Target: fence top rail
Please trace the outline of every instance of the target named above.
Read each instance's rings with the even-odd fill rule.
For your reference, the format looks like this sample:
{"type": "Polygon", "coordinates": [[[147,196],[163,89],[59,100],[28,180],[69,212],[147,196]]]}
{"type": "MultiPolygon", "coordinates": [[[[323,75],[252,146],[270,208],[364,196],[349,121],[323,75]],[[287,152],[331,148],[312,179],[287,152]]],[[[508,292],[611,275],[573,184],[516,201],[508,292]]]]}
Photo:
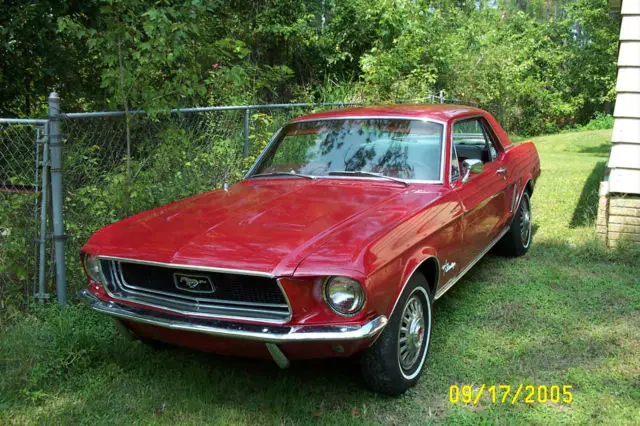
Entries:
{"type": "MultiPolygon", "coordinates": [[[[341,106],[354,106],[365,104],[361,102],[327,102],[325,103],[296,103],[274,104],[261,104],[222,106],[200,107],[195,107],[168,109],[159,111],[161,113],[178,113],[201,112],[219,111],[240,110],[271,109],[281,108],[280,109],[303,107],[341,106]]],[[[104,111],[100,112],[86,112],[66,113],[61,115],[68,119],[79,118],[98,117],[123,116],[127,113],[124,111],[104,111]]],[[[128,115],[143,115],[148,113],[145,110],[129,110],[128,115]]]]}
{"type": "Polygon", "coordinates": [[[25,124],[46,124],[48,120],[46,119],[32,119],[12,118],[0,118],[0,123],[4,123],[25,124]]]}

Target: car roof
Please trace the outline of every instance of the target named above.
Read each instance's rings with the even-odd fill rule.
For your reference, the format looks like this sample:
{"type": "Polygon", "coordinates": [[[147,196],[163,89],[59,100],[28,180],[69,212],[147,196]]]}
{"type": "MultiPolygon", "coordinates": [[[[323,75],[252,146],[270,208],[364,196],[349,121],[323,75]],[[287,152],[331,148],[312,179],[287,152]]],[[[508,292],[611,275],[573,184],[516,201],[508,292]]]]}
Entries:
{"type": "Polygon", "coordinates": [[[298,117],[289,122],[294,122],[318,119],[345,118],[374,117],[390,117],[416,119],[429,119],[447,122],[452,119],[475,115],[484,115],[486,112],[478,108],[463,105],[445,104],[399,104],[395,105],[380,105],[349,108],[332,110],[319,112],[298,117]]]}

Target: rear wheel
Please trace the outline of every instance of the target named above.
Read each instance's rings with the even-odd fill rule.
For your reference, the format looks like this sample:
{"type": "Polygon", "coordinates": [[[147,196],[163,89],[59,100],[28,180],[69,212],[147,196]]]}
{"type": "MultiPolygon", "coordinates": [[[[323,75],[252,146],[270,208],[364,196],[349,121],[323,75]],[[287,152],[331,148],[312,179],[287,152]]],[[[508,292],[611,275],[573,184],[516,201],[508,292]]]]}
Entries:
{"type": "Polygon", "coordinates": [[[427,280],[423,275],[418,272],[409,280],[387,325],[378,339],[372,346],[365,350],[361,358],[361,371],[364,382],[374,391],[394,396],[403,393],[417,382],[421,374],[430,344],[432,317],[432,301],[427,280]]]}
{"type": "Polygon", "coordinates": [[[532,222],[530,198],[529,192],[525,190],[521,198],[518,208],[508,231],[500,241],[497,246],[498,251],[503,255],[511,257],[516,257],[524,255],[530,247],[532,235],[532,222]]]}

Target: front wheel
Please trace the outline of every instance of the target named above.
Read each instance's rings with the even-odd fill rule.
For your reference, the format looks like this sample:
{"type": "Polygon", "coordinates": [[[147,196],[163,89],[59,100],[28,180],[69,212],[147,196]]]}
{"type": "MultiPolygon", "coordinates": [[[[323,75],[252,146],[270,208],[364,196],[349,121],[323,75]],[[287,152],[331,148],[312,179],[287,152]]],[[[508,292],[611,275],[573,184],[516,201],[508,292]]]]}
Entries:
{"type": "Polygon", "coordinates": [[[372,346],[365,350],[361,358],[361,373],[366,384],[374,391],[385,394],[395,396],[404,392],[415,384],[421,375],[424,363],[426,359],[430,343],[432,319],[432,299],[428,289],[428,283],[424,276],[417,272],[409,280],[387,325],[378,339],[372,346]]]}
{"type": "Polygon", "coordinates": [[[532,234],[532,222],[530,198],[529,193],[525,190],[521,198],[520,203],[508,231],[500,241],[496,247],[501,255],[512,257],[516,257],[524,255],[528,250],[531,244],[532,234]]]}

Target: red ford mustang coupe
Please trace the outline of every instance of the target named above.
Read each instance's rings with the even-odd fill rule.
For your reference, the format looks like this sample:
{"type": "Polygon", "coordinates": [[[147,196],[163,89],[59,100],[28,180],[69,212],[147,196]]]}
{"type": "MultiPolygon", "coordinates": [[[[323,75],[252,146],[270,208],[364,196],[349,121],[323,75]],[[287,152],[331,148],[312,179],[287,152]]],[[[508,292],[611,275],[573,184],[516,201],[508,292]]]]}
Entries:
{"type": "Polygon", "coordinates": [[[270,357],[283,369],[293,359],[359,356],[364,382],[376,391],[396,396],[418,381],[429,349],[433,320],[432,305],[495,245],[504,255],[522,256],[530,246],[532,234],[530,199],[541,168],[533,143],[513,144],[491,114],[477,108],[449,105],[404,105],[360,108],[323,112],[296,118],[279,130],[242,181],[224,189],[210,191],[130,217],[99,230],[83,247],[81,256],[90,284],[81,294],[93,309],[116,318],[131,334],[150,344],[169,343],[222,354],[249,357],[270,357]]]}

